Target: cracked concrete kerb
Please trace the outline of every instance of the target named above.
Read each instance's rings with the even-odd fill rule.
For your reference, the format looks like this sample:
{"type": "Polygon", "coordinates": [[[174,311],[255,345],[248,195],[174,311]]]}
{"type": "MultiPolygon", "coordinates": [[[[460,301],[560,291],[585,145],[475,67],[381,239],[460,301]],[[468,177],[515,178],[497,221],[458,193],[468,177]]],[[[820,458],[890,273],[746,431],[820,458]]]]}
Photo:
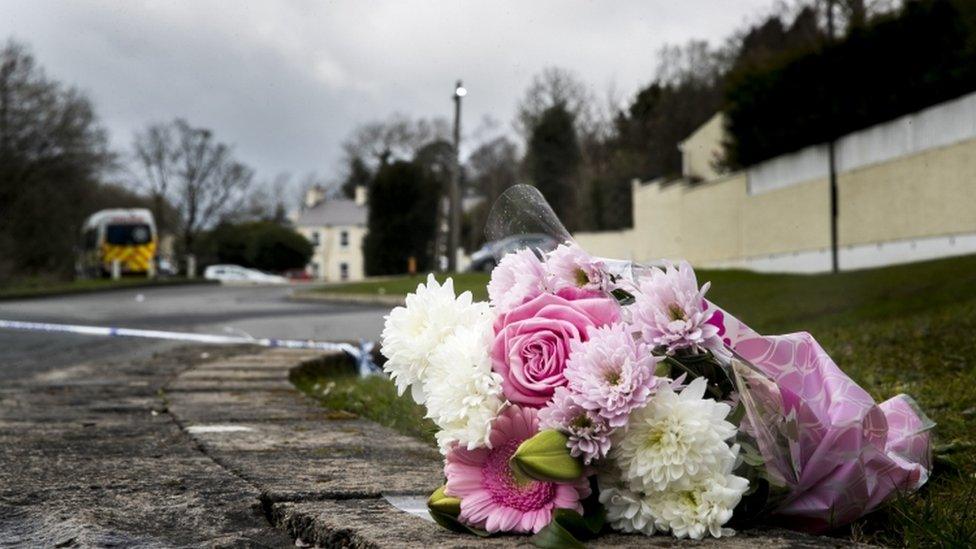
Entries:
{"type": "MultiPolygon", "coordinates": [[[[329,547],[469,547],[528,546],[527,537],[506,536],[483,539],[452,533],[389,505],[382,495],[426,495],[443,482],[440,457],[436,449],[361,418],[329,412],[298,392],[287,379],[292,368],[326,359],[320,354],[282,350],[247,352],[226,350],[202,360],[200,348],[160,356],[142,364],[79,367],[0,390],[0,539],[15,545],[190,547],[205,546],[238,547],[318,546],[329,547]]],[[[691,544],[730,547],[821,547],[842,545],[840,540],[813,537],[782,530],[767,530],[691,544]]],[[[670,546],[677,543],[668,537],[605,535],[590,547],[670,546]]]]}

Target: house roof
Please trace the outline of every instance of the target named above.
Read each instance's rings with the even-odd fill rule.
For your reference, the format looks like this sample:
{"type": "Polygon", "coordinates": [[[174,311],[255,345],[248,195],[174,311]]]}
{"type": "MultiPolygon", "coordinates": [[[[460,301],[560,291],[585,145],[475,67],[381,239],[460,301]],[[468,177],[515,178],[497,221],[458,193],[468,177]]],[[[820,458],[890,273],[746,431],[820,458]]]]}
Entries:
{"type": "Polygon", "coordinates": [[[337,199],[333,200],[326,200],[300,213],[296,222],[297,226],[346,226],[367,225],[367,207],[363,205],[357,205],[354,200],[337,199]]]}

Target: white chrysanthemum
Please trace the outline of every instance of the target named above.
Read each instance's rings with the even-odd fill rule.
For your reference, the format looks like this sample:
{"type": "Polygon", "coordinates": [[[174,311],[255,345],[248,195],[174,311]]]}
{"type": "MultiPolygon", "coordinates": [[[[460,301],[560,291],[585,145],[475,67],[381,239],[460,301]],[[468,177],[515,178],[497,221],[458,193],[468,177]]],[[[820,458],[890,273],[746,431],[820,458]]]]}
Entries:
{"type": "Polygon", "coordinates": [[[615,530],[627,533],[642,533],[649,536],[656,532],[656,519],[649,504],[641,494],[621,486],[605,487],[601,484],[599,500],[606,510],[606,518],[615,530]]]}
{"type": "Polygon", "coordinates": [[[465,292],[456,297],[451,277],[442,285],[438,284],[433,275],[429,275],[426,284],[418,285],[416,292],[406,296],[405,307],[395,307],[385,319],[385,325],[382,335],[382,351],[388,360],[383,368],[394,381],[400,395],[411,385],[414,400],[422,404],[425,400],[422,386],[430,355],[456,327],[473,325],[483,321],[489,314],[488,303],[473,302],[471,292],[465,292]]]}
{"type": "Polygon", "coordinates": [[[696,479],[724,469],[736,456],[726,441],[736,434],[736,426],[724,420],[730,411],[730,405],[703,398],[707,383],[704,378],[696,378],[677,395],[668,385],[662,386],[643,408],[636,410],[631,414],[626,430],[618,430],[619,439],[615,439],[611,454],[632,489],[646,492],[657,491],[689,485],[696,479]]]}
{"type": "Polygon", "coordinates": [[[657,528],[663,531],[669,530],[677,538],[690,538],[698,540],[709,534],[715,538],[732,535],[735,531],[722,527],[732,516],[735,508],[748,488],[748,481],[744,478],[731,474],[732,465],[730,461],[724,468],[698,480],[691,486],[650,493],[645,499],[654,515],[657,528]]]}
{"type": "Polygon", "coordinates": [[[501,376],[493,372],[489,355],[489,347],[492,331],[490,318],[486,317],[472,326],[458,326],[431,355],[424,388],[426,396],[427,417],[433,420],[441,430],[435,435],[443,451],[453,442],[457,442],[471,449],[488,444],[491,424],[503,405],[501,376]]]}

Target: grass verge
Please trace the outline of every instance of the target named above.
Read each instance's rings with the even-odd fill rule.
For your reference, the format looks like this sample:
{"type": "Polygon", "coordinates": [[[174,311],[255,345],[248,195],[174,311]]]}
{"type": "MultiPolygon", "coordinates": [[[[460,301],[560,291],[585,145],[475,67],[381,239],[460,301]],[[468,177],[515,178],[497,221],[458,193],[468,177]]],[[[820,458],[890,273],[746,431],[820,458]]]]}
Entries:
{"type": "MultiPolygon", "coordinates": [[[[331,294],[367,295],[371,296],[384,295],[405,295],[416,290],[418,284],[426,282],[426,275],[416,275],[358,282],[331,285],[318,288],[314,291],[331,294]]],[[[483,300],[487,299],[486,285],[488,280],[488,275],[483,273],[456,273],[451,275],[437,274],[436,279],[442,283],[449,275],[454,281],[454,285],[457,292],[471,291],[475,300],[483,300]]]]}
{"type": "MultiPolygon", "coordinates": [[[[803,330],[813,334],[845,372],[880,401],[904,392],[912,395],[937,424],[935,435],[935,468],[931,480],[916,494],[907,495],[835,533],[853,541],[895,546],[964,547],[976,545],[976,380],[976,293],[976,255],[922,263],[831,275],[768,275],[738,271],[699,271],[699,282],[712,281],[709,297],[762,333],[784,333],[803,330]]],[[[346,376],[308,380],[302,387],[329,407],[351,411],[426,440],[432,440],[433,426],[423,419],[422,409],[406,398],[397,399],[392,383],[379,378],[362,381],[346,376]]],[[[351,291],[401,293],[414,289],[421,277],[347,285],[351,291]]],[[[481,284],[477,298],[484,298],[485,275],[467,274],[459,276],[456,284],[461,291],[481,284]]]]}
{"type": "Polygon", "coordinates": [[[429,420],[424,418],[424,408],[415,404],[407,395],[399,398],[394,384],[382,375],[361,379],[357,376],[352,364],[342,356],[335,363],[323,364],[312,363],[293,370],[290,375],[291,382],[302,391],[314,397],[324,406],[333,410],[353,413],[394,429],[400,432],[434,444],[435,425],[429,420]]]}
{"type": "Polygon", "coordinates": [[[162,278],[153,280],[132,277],[118,280],[104,279],[89,279],[70,281],[54,281],[46,279],[32,279],[18,280],[6,285],[0,286],[0,300],[5,300],[42,297],[123,289],[129,289],[145,287],[169,286],[201,283],[209,283],[201,279],[192,280],[183,278],[162,278]]]}

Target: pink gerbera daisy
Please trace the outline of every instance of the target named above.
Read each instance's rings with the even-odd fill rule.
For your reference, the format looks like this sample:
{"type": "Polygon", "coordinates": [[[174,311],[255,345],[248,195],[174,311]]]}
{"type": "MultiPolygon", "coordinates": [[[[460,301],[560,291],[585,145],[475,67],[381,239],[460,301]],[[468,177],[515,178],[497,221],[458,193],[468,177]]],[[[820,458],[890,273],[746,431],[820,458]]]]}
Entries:
{"type": "Polygon", "coordinates": [[[582,512],[580,501],[590,494],[588,480],[584,477],[573,483],[559,483],[517,479],[509,466],[509,461],[520,444],[537,433],[539,429],[537,410],[514,405],[505,409],[493,422],[490,437],[490,447],[471,450],[458,446],[452,448],[446,458],[445,472],[447,479],[445,494],[462,499],[459,520],[471,526],[483,529],[490,533],[503,532],[535,533],[548,525],[556,508],[566,508],[582,512]]]}

